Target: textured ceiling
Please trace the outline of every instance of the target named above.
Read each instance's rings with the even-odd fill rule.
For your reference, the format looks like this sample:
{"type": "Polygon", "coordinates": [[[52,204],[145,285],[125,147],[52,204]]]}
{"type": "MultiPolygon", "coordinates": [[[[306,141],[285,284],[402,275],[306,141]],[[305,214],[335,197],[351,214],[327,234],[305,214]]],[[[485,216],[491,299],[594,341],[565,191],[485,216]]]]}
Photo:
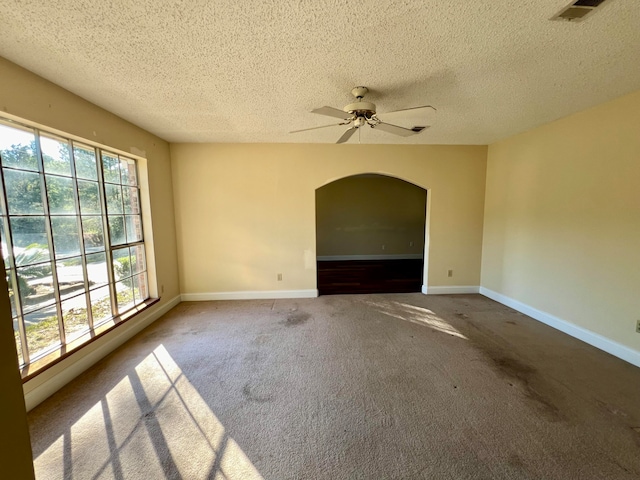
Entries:
{"type": "Polygon", "coordinates": [[[640,88],[640,0],[608,0],[600,10],[581,24],[549,21],[569,0],[358,0],[259,0],[243,2],[232,0],[54,0],[1,0],[0,5],[0,55],[40,75],[171,142],[335,142],[345,128],[341,126],[291,135],[287,131],[333,123],[337,120],[308,113],[313,108],[328,105],[340,108],[354,100],[349,91],[356,85],[367,85],[373,92],[365,99],[376,103],[380,112],[429,103],[438,109],[432,128],[407,139],[367,128],[360,137],[366,143],[487,144],[640,88]]]}

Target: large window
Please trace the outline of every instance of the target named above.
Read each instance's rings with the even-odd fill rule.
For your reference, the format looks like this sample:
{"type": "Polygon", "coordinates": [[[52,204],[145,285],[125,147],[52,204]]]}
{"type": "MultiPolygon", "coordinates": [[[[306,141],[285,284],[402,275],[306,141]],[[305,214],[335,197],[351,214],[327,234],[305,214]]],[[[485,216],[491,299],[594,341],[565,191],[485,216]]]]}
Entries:
{"type": "Polygon", "coordinates": [[[28,365],[74,342],[89,340],[99,327],[139,305],[149,297],[137,165],[134,159],[9,121],[0,120],[0,233],[18,355],[21,366],[28,365]]]}

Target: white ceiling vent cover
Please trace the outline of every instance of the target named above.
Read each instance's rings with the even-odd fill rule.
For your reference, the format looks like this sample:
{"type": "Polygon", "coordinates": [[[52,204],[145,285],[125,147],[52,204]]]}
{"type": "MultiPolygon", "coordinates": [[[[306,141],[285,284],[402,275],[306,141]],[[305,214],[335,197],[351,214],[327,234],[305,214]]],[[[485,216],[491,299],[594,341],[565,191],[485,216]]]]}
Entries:
{"type": "Polygon", "coordinates": [[[608,0],[576,0],[564,8],[550,19],[553,20],[558,20],[574,22],[580,22],[589,16],[606,2],[608,0]]]}

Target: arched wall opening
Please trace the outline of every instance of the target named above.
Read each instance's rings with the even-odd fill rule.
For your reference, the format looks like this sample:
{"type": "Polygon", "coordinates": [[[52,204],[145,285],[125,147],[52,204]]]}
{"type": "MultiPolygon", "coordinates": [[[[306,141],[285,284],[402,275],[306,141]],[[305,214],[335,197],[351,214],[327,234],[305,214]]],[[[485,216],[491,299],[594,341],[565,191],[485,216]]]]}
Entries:
{"type": "Polygon", "coordinates": [[[326,184],[316,190],[316,239],[317,283],[319,294],[377,293],[420,292],[423,285],[426,259],[427,203],[427,190],[412,183],[387,175],[368,173],[345,177],[326,184]]]}

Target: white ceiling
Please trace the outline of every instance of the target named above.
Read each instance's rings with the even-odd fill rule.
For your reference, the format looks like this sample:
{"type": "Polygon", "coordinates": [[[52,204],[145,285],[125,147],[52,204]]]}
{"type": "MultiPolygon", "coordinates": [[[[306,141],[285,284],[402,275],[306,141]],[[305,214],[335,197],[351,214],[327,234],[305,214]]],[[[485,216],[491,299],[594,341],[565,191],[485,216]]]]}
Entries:
{"type": "Polygon", "coordinates": [[[354,99],[349,92],[354,85],[367,85],[373,92],[365,99],[376,103],[380,112],[430,103],[439,109],[431,128],[416,136],[404,138],[366,128],[360,141],[370,143],[486,144],[619,96],[640,89],[640,0],[610,0],[582,24],[548,21],[570,0],[254,0],[239,2],[235,0],[1,0],[0,5],[0,55],[44,77],[171,142],[335,142],[345,127],[336,127],[290,135],[289,130],[334,123],[338,120],[309,113],[311,109],[325,105],[341,108],[354,99]]]}

